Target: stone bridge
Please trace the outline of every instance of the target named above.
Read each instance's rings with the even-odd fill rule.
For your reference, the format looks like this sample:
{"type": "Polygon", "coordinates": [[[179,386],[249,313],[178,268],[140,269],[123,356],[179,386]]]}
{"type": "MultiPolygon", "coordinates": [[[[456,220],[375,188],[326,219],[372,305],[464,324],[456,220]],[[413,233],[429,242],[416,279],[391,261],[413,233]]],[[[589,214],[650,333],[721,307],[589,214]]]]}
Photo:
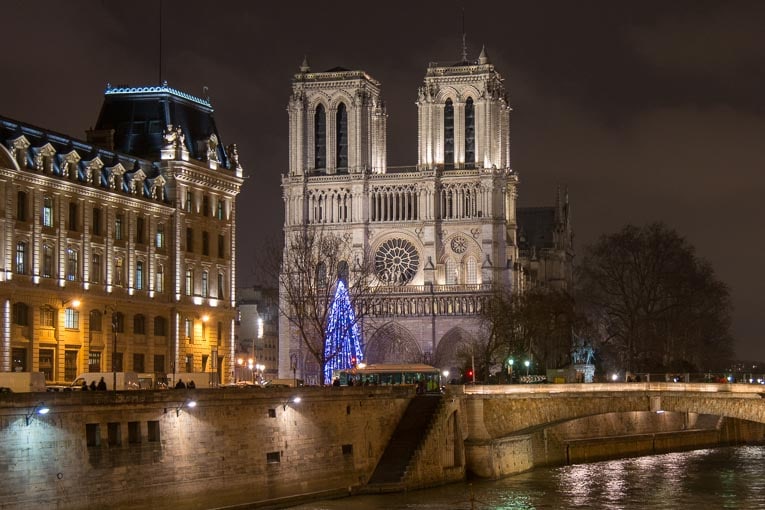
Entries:
{"type": "MultiPolygon", "coordinates": [[[[539,432],[573,420],[614,413],[643,413],[643,417],[656,413],[680,413],[685,416],[710,415],[765,424],[765,386],[740,384],[661,383],[640,383],[566,384],[487,386],[467,386],[456,388],[454,393],[460,394],[465,428],[466,461],[469,469],[480,476],[497,477],[531,468],[539,462],[539,432]]],[[[548,448],[547,433],[544,434],[544,449],[548,448]]]]}

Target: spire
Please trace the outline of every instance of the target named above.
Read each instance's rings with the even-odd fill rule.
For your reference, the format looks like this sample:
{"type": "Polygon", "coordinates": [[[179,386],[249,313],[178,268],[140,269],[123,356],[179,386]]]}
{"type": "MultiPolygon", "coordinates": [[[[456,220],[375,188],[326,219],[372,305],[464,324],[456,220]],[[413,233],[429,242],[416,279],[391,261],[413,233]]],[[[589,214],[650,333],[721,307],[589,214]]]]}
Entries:
{"type": "Polygon", "coordinates": [[[310,72],[310,67],[309,65],[307,56],[304,56],[304,58],[299,68],[301,73],[306,73],[310,72]]]}
{"type": "Polygon", "coordinates": [[[489,59],[485,49],[485,45],[484,45],[479,56],[478,62],[482,65],[487,64],[489,63],[489,59]]]}
{"type": "Polygon", "coordinates": [[[462,58],[461,63],[467,63],[467,52],[466,41],[465,22],[464,7],[462,10],[462,58]]]}

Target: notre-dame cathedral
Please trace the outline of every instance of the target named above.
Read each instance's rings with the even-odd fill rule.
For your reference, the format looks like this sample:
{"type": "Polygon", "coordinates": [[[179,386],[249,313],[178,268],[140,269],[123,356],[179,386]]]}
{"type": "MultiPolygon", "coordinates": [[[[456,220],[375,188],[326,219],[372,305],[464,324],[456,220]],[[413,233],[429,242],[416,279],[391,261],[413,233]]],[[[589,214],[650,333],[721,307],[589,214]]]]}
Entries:
{"type": "MultiPolygon", "coordinates": [[[[518,292],[536,284],[566,289],[570,282],[573,251],[567,194],[558,191],[553,207],[517,208],[519,177],[510,164],[510,103],[503,79],[483,49],[478,60],[444,64],[429,63],[422,85],[417,89],[418,127],[417,165],[391,168],[386,161],[386,110],[380,83],[364,71],[339,68],[314,73],[305,60],[294,77],[288,106],[289,126],[289,173],[281,178],[285,208],[285,237],[304,229],[321,229],[347,238],[357,252],[370,253],[373,259],[376,285],[386,288],[379,305],[363,322],[364,360],[369,363],[428,363],[443,369],[456,369],[459,346],[482,340],[478,315],[482,301],[498,286],[518,292]]],[[[293,370],[308,383],[317,383],[315,370],[285,316],[280,319],[280,377],[293,377],[293,370]]]]}

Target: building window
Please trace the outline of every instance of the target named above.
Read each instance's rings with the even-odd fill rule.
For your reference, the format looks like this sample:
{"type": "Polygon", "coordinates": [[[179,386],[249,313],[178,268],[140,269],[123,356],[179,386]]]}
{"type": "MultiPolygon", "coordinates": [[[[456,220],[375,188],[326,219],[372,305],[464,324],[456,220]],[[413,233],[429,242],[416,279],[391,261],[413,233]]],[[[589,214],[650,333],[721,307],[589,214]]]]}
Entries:
{"type": "Polygon", "coordinates": [[[17,196],[17,220],[23,222],[27,221],[27,215],[26,217],[27,209],[27,196],[26,192],[22,191],[18,191],[17,196]]]}
{"type": "Polygon", "coordinates": [[[224,299],[225,295],[224,280],[224,274],[222,273],[218,273],[217,284],[217,298],[220,299],[224,299]]]}
{"type": "Polygon", "coordinates": [[[193,228],[187,226],[186,231],[186,251],[188,252],[192,252],[193,250],[193,228]]]}
{"type": "Polygon", "coordinates": [[[52,308],[48,307],[41,308],[41,326],[48,328],[54,328],[56,323],[55,318],[55,312],[52,308]]]}
{"type": "Polygon", "coordinates": [[[29,308],[26,303],[21,302],[13,303],[12,310],[12,322],[17,325],[26,326],[29,324],[29,308]]]}
{"type": "Polygon", "coordinates": [[[155,239],[155,244],[158,249],[164,248],[164,224],[160,223],[157,225],[157,229],[155,239]]]}
{"type": "Polygon", "coordinates": [[[274,452],[267,452],[267,457],[266,459],[268,464],[276,464],[280,463],[280,454],[279,450],[274,452]]]}
{"type": "Polygon", "coordinates": [[[184,336],[189,339],[191,340],[192,339],[193,329],[193,323],[191,319],[187,318],[184,321],[184,336]]]}
{"type": "MultiPolygon", "coordinates": [[[[166,321],[164,317],[160,316],[156,316],[154,319],[154,336],[166,336],[166,321]]],[[[155,371],[157,370],[155,365],[155,371]]]]}
{"type": "Polygon", "coordinates": [[[108,445],[111,447],[116,447],[121,445],[121,423],[117,422],[111,422],[107,424],[108,436],[108,445]]]}
{"type": "Polygon", "coordinates": [[[137,261],[136,264],[135,282],[135,286],[137,290],[142,290],[144,286],[143,284],[144,278],[144,269],[142,261],[137,261]]]}
{"type": "Polygon", "coordinates": [[[189,191],[186,192],[185,201],[185,211],[187,212],[191,212],[192,210],[192,193],[189,191]]]}
{"type": "Polygon", "coordinates": [[[87,423],[86,426],[86,443],[88,447],[100,447],[101,443],[100,430],[100,424],[94,423],[87,423]]]}
{"type": "Polygon", "coordinates": [[[205,195],[203,197],[203,201],[202,210],[203,208],[202,214],[205,216],[212,215],[210,208],[209,196],[205,195]]]}
{"type": "Polygon", "coordinates": [[[78,204],[70,201],[69,206],[68,230],[73,231],[78,231],[78,204]]]}
{"type": "Polygon", "coordinates": [[[160,442],[160,421],[148,421],[147,426],[148,424],[148,436],[147,438],[149,442],[160,442]]]}
{"type": "Polygon", "coordinates": [[[91,310],[89,314],[89,323],[91,331],[102,332],[102,313],[98,310],[91,310]]]}
{"type": "Polygon", "coordinates": [[[91,269],[90,280],[94,283],[100,283],[102,271],[101,262],[101,254],[92,254],[92,265],[91,269]]]}
{"type": "Polygon", "coordinates": [[[324,108],[321,104],[316,107],[314,122],[314,165],[316,169],[322,169],[326,168],[326,117],[324,108]]]}
{"type": "Polygon", "coordinates": [[[204,297],[208,297],[209,285],[208,278],[209,276],[208,271],[203,271],[202,274],[202,282],[201,280],[202,288],[202,296],[204,297]]]}
{"type": "Polygon", "coordinates": [[[445,168],[454,168],[454,109],[451,99],[447,99],[444,108],[444,162],[445,168]]]}
{"type": "Polygon", "coordinates": [[[202,236],[203,247],[202,248],[202,253],[205,257],[209,255],[209,234],[207,231],[203,231],[202,236]]]}
{"type": "Polygon", "coordinates": [[[39,365],[39,371],[43,373],[46,381],[53,381],[54,379],[53,369],[54,365],[54,353],[53,349],[40,349],[38,361],[39,365]]]}
{"type": "Polygon", "coordinates": [[[114,285],[119,286],[123,286],[124,276],[124,263],[122,257],[117,257],[115,260],[115,272],[113,280],[114,285]]]}
{"type": "Polygon", "coordinates": [[[66,279],[70,281],[75,281],[78,277],[78,253],[76,250],[69,248],[67,251],[67,264],[66,279]]]}
{"type": "Polygon", "coordinates": [[[344,455],[352,455],[353,453],[353,445],[351,444],[343,444],[341,447],[343,456],[344,455]]]}
{"type": "Polygon", "coordinates": [[[466,284],[478,284],[477,273],[477,261],[472,257],[467,258],[466,284]]]}
{"type": "Polygon", "coordinates": [[[123,353],[121,352],[115,352],[113,356],[114,362],[113,360],[114,367],[113,365],[113,370],[119,372],[123,371],[123,353]]]}
{"type": "Polygon", "coordinates": [[[336,138],[336,154],[337,162],[336,167],[340,169],[347,169],[348,165],[348,141],[347,118],[347,111],[344,103],[339,103],[336,114],[336,129],[337,133],[336,138]]]}
{"type": "Polygon", "coordinates": [[[134,321],[133,328],[135,334],[140,334],[142,335],[146,333],[145,316],[141,314],[136,314],[134,317],[134,321]]]}
{"type": "Polygon", "coordinates": [[[88,371],[92,373],[96,373],[101,371],[101,351],[90,351],[88,361],[88,371]]]}
{"type": "Polygon", "coordinates": [[[102,213],[100,208],[94,208],[92,212],[92,231],[93,235],[98,236],[102,235],[102,213]]]}
{"type": "Polygon", "coordinates": [[[457,283],[457,271],[455,261],[448,257],[445,263],[446,280],[446,284],[448,285],[457,283]]]}
{"type": "Polygon", "coordinates": [[[123,217],[120,213],[115,216],[115,231],[114,238],[118,241],[123,240],[123,217]]]}
{"type": "Polygon", "coordinates": [[[16,254],[15,258],[16,274],[26,274],[27,270],[27,243],[23,241],[19,241],[16,246],[16,254]]]}
{"type": "Polygon", "coordinates": [[[78,350],[65,350],[65,363],[64,367],[65,375],[65,381],[69,382],[74,381],[78,374],[77,371],[77,366],[78,350]]]}
{"type": "Polygon", "coordinates": [[[141,442],[140,422],[136,421],[129,421],[128,424],[128,444],[140,444],[141,442]]]}
{"type": "Polygon", "coordinates": [[[218,321],[217,326],[217,345],[221,345],[222,342],[223,324],[221,321],[218,321]]]}
{"type": "Polygon", "coordinates": [[[185,366],[186,372],[191,373],[194,371],[194,367],[193,354],[187,354],[185,358],[185,366]]]}
{"type": "Polygon", "coordinates": [[[143,353],[133,353],[133,371],[141,373],[141,372],[145,372],[145,368],[144,363],[145,357],[143,353]]]}
{"type": "Polygon", "coordinates": [[[140,244],[144,244],[144,235],[145,225],[144,218],[138,216],[136,223],[136,243],[140,244]]]}
{"type": "Polygon", "coordinates": [[[65,329],[75,329],[73,330],[79,329],[79,311],[71,308],[66,308],[65,311],[65,326],[64,324],[65,329]]]}
{"type": "Polygon", "coordinates": [[[465,165],[470,168],[475,167],[475,121],[474,104],[472,98],[467,98],[465,106],[465,165]]]}
{"type": "Polygon", "coordinates": [[[44,227],[53,227],[53,199],[50,197],[43,197],[43,209],[42,222],[44,227]]]}
{"type": "Polygon", "coordinates": [[[218,257],[220,258],[224,258],[225,256],[225,237],[223,234],[219,234],[218,237],[218,257]]]}
{"type": "Polygon", "coordinates": [[[42,277],[50,278],[53,274],[54,258],[54,253],[53,246],[49,244],[44,244],[42,250],[42,277]]]}
{"type": "Polygon", "coordinates": [[[185,273],[185,294],[186,296],[190,296],[192,295],[193,285],[193,272],[191,269],[187,269],[185,273]]]}
{"type": "Polygon", "coordinates": [[[217,202],[217,209],[216,216],[218,220],[223,220],[224,216],[224,201],[220,198],[217,202]]]}
{"type": "Polygon", "coordinates": [[[164,292],[164,274],[162,265],[158,265],[156,270],[155,277],[155,290],[158,292],[164,292]]]}
{"type": "Polygon", "coordinates": [[[165,371],[165,356],[163,355],[154,355],[154,372],[160,373],[164,373],[165,371]]]}

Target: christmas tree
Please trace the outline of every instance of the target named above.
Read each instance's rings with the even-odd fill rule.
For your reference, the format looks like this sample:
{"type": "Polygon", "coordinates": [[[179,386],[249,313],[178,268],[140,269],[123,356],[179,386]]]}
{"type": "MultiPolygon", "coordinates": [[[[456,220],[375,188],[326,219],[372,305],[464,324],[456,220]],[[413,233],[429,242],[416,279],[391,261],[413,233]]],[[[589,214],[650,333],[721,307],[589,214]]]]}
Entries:
{"type": "Polygon", "coordinates": [[[361,347],[361,337],[355,314],[350,302],[348,291],[342,281],[338,281],[325,334],[324,354],[325,358],[324,379],[325,384],[331,384],[334,371],[352,368],[363,359],[363,353],[361,347]]]}

